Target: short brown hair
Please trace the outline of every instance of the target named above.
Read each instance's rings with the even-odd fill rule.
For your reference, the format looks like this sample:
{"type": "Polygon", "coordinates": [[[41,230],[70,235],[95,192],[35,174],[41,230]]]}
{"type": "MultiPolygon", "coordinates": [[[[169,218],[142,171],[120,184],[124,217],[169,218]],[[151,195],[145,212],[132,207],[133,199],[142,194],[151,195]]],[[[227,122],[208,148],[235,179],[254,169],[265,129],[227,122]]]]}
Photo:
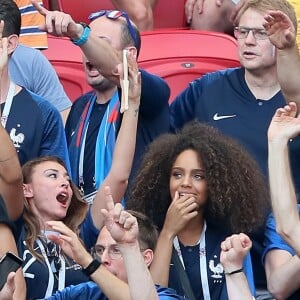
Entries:
{"type": "Polygon", "coordinates": [[[140,212],[131,210],[127,210],[130,214],[136,218],[137,220],[139,230],[138,241],[139,239],[140,248],[144,250],[146,249],[150,249],[154,251],[155,249],[158,237],[158,230],[157,228],[151,220],[151,219],[147,217],[147,216],[140,212]]]}

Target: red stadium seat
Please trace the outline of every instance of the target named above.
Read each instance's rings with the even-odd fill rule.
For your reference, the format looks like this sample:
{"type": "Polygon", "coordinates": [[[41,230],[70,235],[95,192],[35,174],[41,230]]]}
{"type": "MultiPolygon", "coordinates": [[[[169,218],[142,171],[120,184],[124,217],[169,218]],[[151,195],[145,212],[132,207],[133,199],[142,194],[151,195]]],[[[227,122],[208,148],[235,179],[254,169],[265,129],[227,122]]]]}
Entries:
{"type": "Polygon", "coordinates": [[[56,71],[61,82],[69,98],[73,101],[78,97],[87,92],[91,90],[91,88],[86,82],[85,75],[82,63],[82,53],[80,48],[72,44],[69,39],[65,38],[58,38],[48,35],[48,49],[41,51],[48,59],[53,66],[56,71]]]}
{"type": "MultiPolygon", "coordinates": [[[[165,79],[171,88],[170,103],[188,84],[188,83],[206,73],[230,67],[240,66],[239,60],[237,54],[237,42],[231,37],[221,33],[190,30],[156,30],[142,33],[142,47],[138,61],[140,67],[165,79]]],[[[54,67],[70,99],[74,100],[84,93],[91,89],[86,82],[85,76],[82,64],[82,56],[80,48],[72,44],[69,39],[50,36],[48,37],[49,49],[42,51],[54,67]]]]}
{"type": "Polygon", "coordinates": [[[215,32],[211,32],[191,30],[156,30],[142,33],[142,46],[139,58],[139,66],[144,69],[152,73],[159,75],[167,81],[171,89],[170,103],[188,84],[188,83],[206,73],[230,67],[240,66],[239,60],[237,54],[237,44],[235,39],[227,35],[215,32]]]}
{"type": "Polygon", "coordinates": [[[154,29],[165,28],[183,28],[187,26],[186,22],[184,6],[186,0],[158,0],[157,4],[154,10],[154,29]]]}
{"type": "Polygon", "coordinates": [[[47,9],[49,10],[50,6],[50,4],[49,0],[43,0],[42,3],[43,1],[43,6],[47,9]]]}
{"type": "Polygon", "coordinates": [[[115,8],[111,2],[110,0],[79,0],[73,1],[75,0],[60,0],[60,2],[61,10],[71,15],[73,19],[79,22],[79,21],[88,22],[88,17],[90,13],[105,9],[110,10],[115,8]]]}
{"type": "MultiPolygon", "coordinates": [[[[157,4],[154,11],[154,28],[181,28],[186,26],[184,7],[185,0],[158,0],[157,4]],[[172,2],[170,6],[170,1],[172,2]]],[[[69,0],[58,0],[58,4],[61,10],[71,15],[74,20],[78,21],[88,22],[88,16],[93,12],[106,9],[116,9],[110,0],[69,0]]],[[[44,0],[45,4],[49,6],[46,2],[50,0],[44,0]]]]}

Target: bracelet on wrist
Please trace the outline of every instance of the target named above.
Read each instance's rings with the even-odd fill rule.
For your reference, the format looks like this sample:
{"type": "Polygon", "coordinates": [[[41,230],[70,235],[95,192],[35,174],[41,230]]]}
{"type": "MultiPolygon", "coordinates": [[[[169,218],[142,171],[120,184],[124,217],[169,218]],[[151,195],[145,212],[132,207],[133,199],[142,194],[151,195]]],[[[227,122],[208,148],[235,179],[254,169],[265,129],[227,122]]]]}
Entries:
{"type": "Polygon", "coordinates": [[[84,28],[83,32],[79,39],[71,39],[71,40],[75,45],[80,46],[86,43],[90,34],[91,29],[90,28],[88,25],[82,22],[78,23],[84,28]]]}
{"type": "Polygon", "coordinates": [[[93,259],[93,260],[87,267],[82,269],[82,271],[83,271],[85,275],[90,276],[100,267],[101,263],[101,261],[97,259],[93,259]]]}
{"type": "Polygon", "coordinates": [[[230,272],[226,272],[225,270],[224,274],[227,275],[233,275],[234,274],[243,272],[243,268],[241,268],[230,272]]]}

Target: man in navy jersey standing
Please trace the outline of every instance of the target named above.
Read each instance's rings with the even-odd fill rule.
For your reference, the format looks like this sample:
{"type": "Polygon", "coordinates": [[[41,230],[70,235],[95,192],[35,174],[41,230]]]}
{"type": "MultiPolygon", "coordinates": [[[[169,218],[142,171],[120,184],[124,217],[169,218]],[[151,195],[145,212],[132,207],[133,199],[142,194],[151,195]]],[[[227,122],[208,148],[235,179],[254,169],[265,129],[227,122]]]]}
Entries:
{"type": "MultiPolygon", "coordinates": [[[[228,69],[208,74],[190,83],[189,87],[178,96],[171,105],[171,128],[175,131],[179,129],[187,122],[195,118],[217,128],[223,133],[237,140],[253,157],[257,162],[266,178],[267,185],[267,164],[268,160],[267,137],[267,129],[274,113],[278,107],[282,107],[286,102],[280,90],[276,67],[276,48],[270,41],[264,26],[264,16],[268,10],[278,10],[287,14],[297,29],[297,19],[292,6],[286,0],[250,0],[242,6],[237,17],[237,25],[234,30],[238,45],[238,52],[242,68],[228,69]]],[[[300,147],[300,138],[295,138],[289,145],[291,153],[290,157],[297,193],[300,193],[300,159],[299,155],[300,147]]],[[[260,258],[262,250],[257,242],[259,237],[251,236],[254,241],[252,254],[257,285],[263,284],[257,271],[261,266],[260,258]]]]}

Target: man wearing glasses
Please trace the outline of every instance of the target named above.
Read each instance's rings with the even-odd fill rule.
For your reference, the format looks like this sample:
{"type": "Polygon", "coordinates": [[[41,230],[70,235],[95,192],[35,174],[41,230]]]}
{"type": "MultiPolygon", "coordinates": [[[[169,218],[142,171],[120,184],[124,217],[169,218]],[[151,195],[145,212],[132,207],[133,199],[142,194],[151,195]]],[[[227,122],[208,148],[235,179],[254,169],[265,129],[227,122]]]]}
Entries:
{"type": "MultiPolygon", "coordinates": [[[[236,26],[234,32],[238,46],[238,51],[241,67],[223,70],[208,74],[192,82],[187,89],[177,96],[170,108],[171,120],[171,128],[175,131],[179,129],[186,123],[195,118],[217,128],[223,133],[237,140],[253,157],[257,162],[265,176],[267,185],[267,128],[276,109],[283,106],[286,102],[281,92],[277,76],[276,63],[276,49],[269,39],[264,26],[264,15],[270,10],[279,10],[288,15],[296,29],[297,23],[296,16],[292,6],[285,0],[250,0],[245,3],[238,12],[236,26]]],[[[252,256],[256,286],[266,285],[263,276],[263,270],[260,262],[262,251],[263,229],[258,236],[252,236],[253,241],[252,256]]],[[[300,139],[297,138],[290,142],[291,162],[297,193],[300,193],[300,171],[299,167],[300,161],[299,153],[300,149],[300,139]]]]}

